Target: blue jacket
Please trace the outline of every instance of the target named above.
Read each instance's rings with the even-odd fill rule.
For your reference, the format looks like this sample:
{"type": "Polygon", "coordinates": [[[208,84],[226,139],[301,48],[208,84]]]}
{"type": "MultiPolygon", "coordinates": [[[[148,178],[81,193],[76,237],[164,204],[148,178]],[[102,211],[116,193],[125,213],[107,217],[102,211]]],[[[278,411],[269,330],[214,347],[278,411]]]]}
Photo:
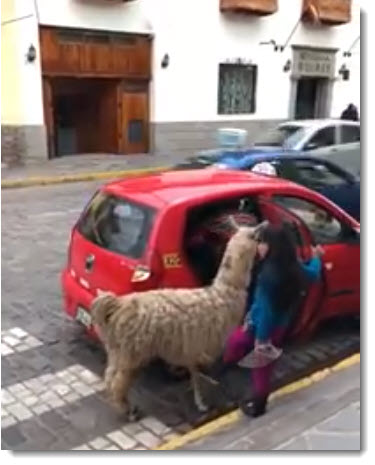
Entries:
{"type": "MultiPolygon", "coordinates": [[[[277,308],[278,303],[274,301],[273,295],[277,284],[277,277],[270,267],[264,266],[260,271],[257,277],[250,307],[245,317],[245,322],[252,330],[256,339],[263,342],[269,339],[273,331],[276,327],[288,325],[292,313],[284,310],[277,308]]],[[[321,274],[322,263],[320,258],[314,257],[308,262],[301,264],[304,274],[309,281],[314,281],[318,280],[321,274]]]]}

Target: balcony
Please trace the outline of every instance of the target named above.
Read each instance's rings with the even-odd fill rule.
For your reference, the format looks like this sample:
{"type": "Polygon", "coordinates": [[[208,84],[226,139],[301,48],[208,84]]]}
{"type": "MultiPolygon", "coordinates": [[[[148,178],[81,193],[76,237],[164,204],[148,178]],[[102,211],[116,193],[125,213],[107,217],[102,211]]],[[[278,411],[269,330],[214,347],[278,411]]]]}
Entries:
{"type": "Polygon", "coordinates": [[[320,23],[333,26],[347,23],[351,21],[351,10],[352,0],[304,0],[303,2],[302,21],[306,23],[320,23]]]}
{"type": "Polygon", "coordinates": [[[269,15],[275,13],[278,9],[278,0],[220,0],[220,11],[224,13],[228,12],[233,13],[239,13],[255,15],[262,16],[269,15]]]}

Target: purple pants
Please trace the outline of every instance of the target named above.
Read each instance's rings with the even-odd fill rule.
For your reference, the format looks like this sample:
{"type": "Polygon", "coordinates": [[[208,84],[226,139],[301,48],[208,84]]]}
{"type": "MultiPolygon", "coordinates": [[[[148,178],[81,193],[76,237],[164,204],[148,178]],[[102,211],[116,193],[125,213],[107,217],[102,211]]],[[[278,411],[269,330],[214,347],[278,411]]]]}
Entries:
{"type": "MultiPolygon", "coordinates": [[[[226,345],[223,358],[225,363],[233,363],[240,360],[254,348],[255,337],[250,330],[244,330],[242,326],[236,328],[229,337],[226,345]]],[[[270,382],[275,361],[266,366],[258,368],[254,368],[251,370],[254,389],[254,395],[261,397],[269,396],[271,387],[270,382]]],[[[286,330],[286,326],[281,326],[274,329],[270,338],[274,346],[280,347],[286,330]]]]}

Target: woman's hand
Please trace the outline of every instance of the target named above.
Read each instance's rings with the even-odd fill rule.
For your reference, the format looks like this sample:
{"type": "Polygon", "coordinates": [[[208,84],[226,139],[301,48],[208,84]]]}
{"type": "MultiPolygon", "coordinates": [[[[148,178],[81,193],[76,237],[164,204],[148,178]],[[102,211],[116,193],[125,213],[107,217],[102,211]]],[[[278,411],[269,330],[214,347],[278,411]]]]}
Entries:
{"type": "Polygon", "coordinates": [[[312,255],[316,257],[322,257],[324,254],[325,253],[323,248],[319,245],[315,246],[313,246],[311,247],[312,251],[312,255]]]}

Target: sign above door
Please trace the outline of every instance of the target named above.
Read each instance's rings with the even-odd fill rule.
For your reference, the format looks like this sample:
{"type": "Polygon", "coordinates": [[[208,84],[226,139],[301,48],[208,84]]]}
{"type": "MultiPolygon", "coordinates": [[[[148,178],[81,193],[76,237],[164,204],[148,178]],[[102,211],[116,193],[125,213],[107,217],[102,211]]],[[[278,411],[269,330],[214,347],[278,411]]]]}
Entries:
{"type": "Polygon", "coordinates": [[[307,48],[293,48],[293,55],[292,76],[297,78],[304,77],[316,77],[333,79],[335,74],[335,51],[331,50],[327,50],[307,48]]]}

